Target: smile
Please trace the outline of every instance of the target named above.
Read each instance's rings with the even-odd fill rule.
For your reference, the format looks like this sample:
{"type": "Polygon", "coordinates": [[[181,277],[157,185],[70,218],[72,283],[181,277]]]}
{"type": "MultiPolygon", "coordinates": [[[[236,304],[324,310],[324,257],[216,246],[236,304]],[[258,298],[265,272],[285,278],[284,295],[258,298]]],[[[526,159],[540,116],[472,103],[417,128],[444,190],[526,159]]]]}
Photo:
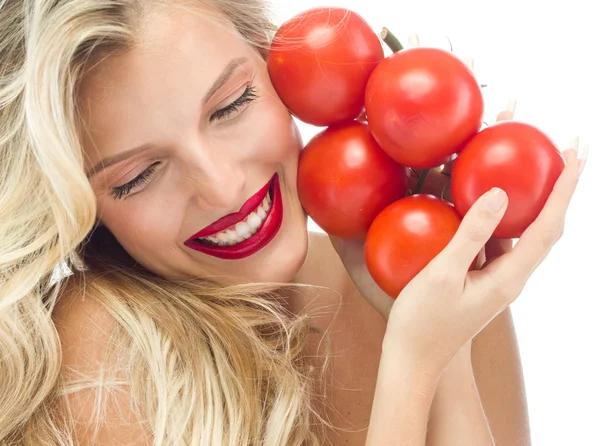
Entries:
{"type": "Polygon", "coordinates": [[[189,248],[221,259],[239,259],[247,257],[257,252],[268,244],[279,231],[283,217],[282,199],[278,174],[275,174],[269,182],[254,195],[248,199],[238,212],[223,217],[192,236],[184,244],[189,248]]]}

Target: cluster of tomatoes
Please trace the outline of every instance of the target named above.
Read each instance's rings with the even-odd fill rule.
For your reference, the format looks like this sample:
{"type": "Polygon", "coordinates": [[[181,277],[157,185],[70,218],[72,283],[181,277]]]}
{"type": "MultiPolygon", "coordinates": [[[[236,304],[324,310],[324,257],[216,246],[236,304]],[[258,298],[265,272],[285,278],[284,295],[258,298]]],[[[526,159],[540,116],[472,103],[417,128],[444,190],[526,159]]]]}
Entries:
{"type": "Polygon", "coordinates": [[[539,214],[565,164],[562,154],[545,134],[529,124],[511,121],[500,122],[482,129],[484,104],[481,88],[470,68],[452,53],[441,49],[422,47],[398,50],[385,58],[380,39],[360,15],[344,8],[314,8],[293,17],[279,28],[272,42],[267,65],[273,85],[285,105],[300,121],[327,128],[308,142],[299,159],[298,184],[299,197],[307,213],[328,234],[342,238],[365,238],[365,259],[368,270],[381,288],[393,297],[446,246],[457,230],[462,218],[477,199],[494,186],[502,188],[510,198],[508,208],[494,235],[501,238],[518,238],[539,214]],[[409,191],[410,170],[434,168],[454,160],[451,177],[452,203],[434,195],[409,191]]]}

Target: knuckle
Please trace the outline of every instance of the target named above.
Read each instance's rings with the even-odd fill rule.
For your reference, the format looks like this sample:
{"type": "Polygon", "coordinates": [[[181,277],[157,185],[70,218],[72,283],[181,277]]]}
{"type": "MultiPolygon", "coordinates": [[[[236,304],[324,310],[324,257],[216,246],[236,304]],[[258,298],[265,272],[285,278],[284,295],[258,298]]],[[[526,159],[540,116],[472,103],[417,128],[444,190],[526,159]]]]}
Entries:
{"type": "Polygon", "coordinates": [[[502,280],[493,274],[489,276],[490,281],[488,291],[490,299],[499,305],[504,306],[508,305],[515,301],[520,294],[522,289],[515,280],[502,280]]]}
{"type": "Polygon", "coordinates": [[[494,275],[490,276],[491,281],[490,282],[489,293],[492,300],[496,302],[505,303],[509,303],[513,301],[516,297],[512,291],[510,285],[499,280],[494,275]]]}
{"type": "Polygon", "coordinates": [[[471,241],[476,242],[485,242],[489,237],[489,230],[481,225],[470,225],[465,228],[464,234],[466,238],[471,241]]]}
{"type": "Polygon", "coordinates": [[[451,288],[457,285],[459,281],[459,276],[447,262],[436,261],[431,263],[427,273],[427,279],[429,283],[437,288],[451,288]]]}
{"type": "Polygon", "coordinates": [[[543,229],[541,235],[544,245],[552,245],[558,241],[562,236],[564,232],[564,222],[560,221],[561,222],[556,222],[543,229]]]}

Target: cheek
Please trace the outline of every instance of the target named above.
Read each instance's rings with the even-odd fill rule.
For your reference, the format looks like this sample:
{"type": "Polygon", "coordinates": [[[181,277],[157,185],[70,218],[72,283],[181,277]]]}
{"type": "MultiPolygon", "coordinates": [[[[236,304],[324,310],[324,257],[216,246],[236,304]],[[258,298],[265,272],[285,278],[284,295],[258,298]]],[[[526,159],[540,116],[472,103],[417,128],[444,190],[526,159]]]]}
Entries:
{"type": "Polygon", "coordinates": [[[253,162],[258,161],[270,163],[281,163],[286,164],[297,162],[302,145],[300,135],[291,115],[277,94],[270,80],[266,63],[263,59],[259,59],[256,54],[258,71],[255,81],[259,91],[259,98],[252,113],[252,118],[248,120],[245,126],[244,145],[250,144],[253,148],[252,153],[253,162]]]}
{"type": "Polygon", "coordinates": [[[302,145],[300,134],[289,112],[273,91],[267,98],[262,100],[261,109],[257,116],[260,122],[257,122],[255,128],[257,140],[262,141],[261,148],[269,152],[265,155],[269,157],[271,161],[282,162],[288,162],[293,159],[297,161],[302,145]]]}
{"type": "Polygon", "coordinates": [[[114,235],[120,243],[131,255],[151,251],[159,251],[173,245],[176,232],[172,230],[179,227],[181,221],[173,203],[146,203],[140,197],[136,197],[138,201],[129,203],[125,206],[108,206],[103,213],[103,222],[114,235]]]}

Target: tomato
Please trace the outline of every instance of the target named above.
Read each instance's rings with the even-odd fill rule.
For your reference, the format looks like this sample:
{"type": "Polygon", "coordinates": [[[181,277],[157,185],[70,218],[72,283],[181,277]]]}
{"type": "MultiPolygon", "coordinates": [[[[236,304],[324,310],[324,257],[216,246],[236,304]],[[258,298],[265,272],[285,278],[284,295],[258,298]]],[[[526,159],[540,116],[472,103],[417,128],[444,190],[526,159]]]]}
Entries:
{"type": "Polygon", "coordinates": [[[538,129],[528,124],[512,121],[504,121],[495,124],[481,131],[463,149],[454,163],[451,182],[453,200],[458,211],[463,217],[478,198],[493,187],[500,187],[507,193],[509,200],[507,211],[494,233],[496,238],[518,238],[540,213],[565,165],[565,159],[550,139],[538,129]]]}
{"type": "Polygon", "coordinates": [[[327,233],[342,238],[361,238],[365,236],[370,225],[380,211],[393,202],[407,194],[409,170],[396,163],[384,153],[372,137],[366,124],[355,121],[351,121],[328,128],[315,136],[306,146],[300,155],[297,181],[299,198],[304,208],[311,218],[327,233]]]}
{"type": "Polygon", "coordinates": [[[479,131],[482,125],[484,108],[482,92],[477,81],[469,67],[461,60],[449,52],[435,48],[418,47],[399,51],[384,59],[373,72],[367,84],[365,104],[368,122],[374,138],[391,157],[404,166],[422,169],[434,167],[449,161],[451,156],[460,150],[465,143],[479,131]]]}
{"type": "Polygon", "coordinates": [[[362,17],[351,11],[341,8],[315,8],[306,11],[292,18],[281,26],[274,37],[267,60],[267,65],[273,86],[283,102],[294,115],[302,121],[317,126],[327,126],[357,118],[364,108],[364,97],[366,84],[371,73],[384,56],[382,47],[378,37],[362,17]]]}
{"type": "Polygon", "coordinates": [[[408,283],[447,246],[459,227],[461,219],[452,204],[431,195],[419,194],[400,199],[383,210],[372,223],[367,235],[365,245],[365,263],[370,274],[382,290],[395,299],[408,283]]]}

